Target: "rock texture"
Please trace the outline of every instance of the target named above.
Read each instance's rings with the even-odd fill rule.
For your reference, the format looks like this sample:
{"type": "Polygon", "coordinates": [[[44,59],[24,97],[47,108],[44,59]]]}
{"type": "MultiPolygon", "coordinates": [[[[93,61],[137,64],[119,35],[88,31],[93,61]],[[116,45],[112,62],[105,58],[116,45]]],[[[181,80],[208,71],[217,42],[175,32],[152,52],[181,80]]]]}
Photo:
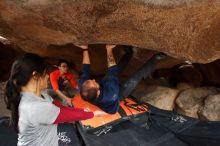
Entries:
{"type": "MultiPolygon", "coordinates": [[[[194,118],[198,118],[198,112],[200,112],[201,111],[203,107],[203,103],[207,96],[212,95],[214,95],[218,93],[219,91],[219,89],[214,87],[202,87],[198,88],[194,88],[185,90],[179,94],[179,95],[176,100],[177,108],[178,112],[184,115],[186,115],[194,118]]],[[[208,105],[209,107],[213,105],[208,105]]]]}
{"type": "Polygon", "coordinates": [[[211,121],[220,121],[220,94],[215,94],[217,95],[211,95],[206,98],[204,102],[204,106],[200,113],[199,112],[199,116],[202,118],[200,119],[203,119],[211,121]]]}
{"type": "Polygon", "coordinates": [[[144,82],[142,82],[134,91],[131,95],[144,102],[148,103],[160,109],[169,110],[175,110],[179,113],[187,116],[203,120],[212,121],[220,121],[220,89],[215,87],[205,87],[195,88],[191,85],[187,83],[181,83],[177,86],[178,88],[179,89],[175,89],[162,86],[154,84],[155,85],[148,85],[144,82]]]}
{"type": "Polygon", "coordinates": [[[10,112],[11,111],[7,110],[4,100],[5,94],[5,88],[6,82],[0,82],[0,117],[5,116],[10,116],[10,112]]]}
{"type": "Polygon", "coordinates": [[[178,92],[178,90],[173,89],[165,87],[159,86],[147,86],[141,85],[143,86],[140,86],[134,91],[132,95],[137,98],[144,102],[148,103],[158,108],[166,110],[173,110],[175,106],[175,100],[177,96],[178,92]]]}
{"type": "MultiPolygon", "coordinates": [[[[193,62],[205,63],[213,61],[220,58],[220,8],[220,4],[218,0],[110,0],[75,0],[71,1],[51,0],[0,0],[0,35],[8,39],[9,41],[25,51],[38,53],[44,56],[49,56],[53,52],[51,48],[52,45],[63,46],[72,43],[100,43],[127,44],[164,52],[176,58],[183,60],[190,60],[193,62]]],[[[68,49],[68,56],[70,56],[72,51],[68,49]]],[[[72,50],[76,48],[72,47],[72,50]]],[[[55,51],[61,51],[61,49],[55,51]]]]}
{"type": "Polygon", "coordinates": [[[176,87],[177,90],[182,91],[189,89],[194,88],[194,86],[190,84],[185,82],[180,82],[182,83],[179,83],[176,87]]]}

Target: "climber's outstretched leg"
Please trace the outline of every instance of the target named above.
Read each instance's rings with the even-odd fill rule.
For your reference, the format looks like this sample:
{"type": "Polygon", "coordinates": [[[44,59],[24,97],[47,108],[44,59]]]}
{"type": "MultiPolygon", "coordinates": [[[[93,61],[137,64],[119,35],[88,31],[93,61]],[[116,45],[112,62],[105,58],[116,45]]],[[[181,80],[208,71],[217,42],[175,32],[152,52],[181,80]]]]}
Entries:
{"type": "Polygon", "coordinates": [[[159,53],[154,55],[145,63],[124,82],[121,84],[120,88],[120,92],[119,96],[120,100],[122,100],[126,97],[128,97],[139,83],[143,78],[145,78],[150,75],[155,68],[156,65],[159,61],[160,60],[166,57],[166,55],[162,53],[159,53]]]}

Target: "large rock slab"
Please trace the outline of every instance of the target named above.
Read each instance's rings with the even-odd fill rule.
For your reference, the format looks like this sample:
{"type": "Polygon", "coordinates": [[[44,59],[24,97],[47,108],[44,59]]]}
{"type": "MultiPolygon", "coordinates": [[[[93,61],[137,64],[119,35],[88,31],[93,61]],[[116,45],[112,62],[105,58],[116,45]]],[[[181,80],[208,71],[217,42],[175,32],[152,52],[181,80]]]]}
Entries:
{"type": "Polygon", "coordinates": [[[134,91],[132,95],[137,98],[144,102],[148,103],[158,108],[166,110],[173,110],[175,106],[175,100],[179,91],[174,89],[168,88],[169,87],[155,86],[157,85],[152,86],[140,85],[142,86],[138,86],[138,88],[134,91]]]}
{"type": "Polygon", "coordinates": [[[195,118],[198,118],[198,112],[202,110],[204,101],[207,96],[217,94],[219,91],[219,89],[214,87],[202,87],[198,88],[194,88],[185,90],[184,91],[180,93],[176,100],[177,107],[177,111],[182,114],[188,116],[195,118]]]}
{"type": "Polygon", "coordinates": [[[200,118],[203,119],[211,121],[220,121],[220,94],[216,94],[218,95],[211,95],[206,98],[204,102],[204,106],[200,113],[199,114],[200,118]]]}
{"type": "MultiPolygon", "coordinates": [[[[0,35],[7,38],[10,42],[16,45],[24,51],[37,53],[47,57],[51,52],[51,45],[61,46],[72,43],[108,43],[133,45],[142,48],[146,48],[164,52],[176,58],[183,60],[190,60],[193,62],[205,63],[213,61],[220,58],[220,7],[219,0],[130,0],[76,0],[72,1],[50,0],[0,0],[0,35]]],[[[69,49],[69,57],[71,53],[69,49]]]]}

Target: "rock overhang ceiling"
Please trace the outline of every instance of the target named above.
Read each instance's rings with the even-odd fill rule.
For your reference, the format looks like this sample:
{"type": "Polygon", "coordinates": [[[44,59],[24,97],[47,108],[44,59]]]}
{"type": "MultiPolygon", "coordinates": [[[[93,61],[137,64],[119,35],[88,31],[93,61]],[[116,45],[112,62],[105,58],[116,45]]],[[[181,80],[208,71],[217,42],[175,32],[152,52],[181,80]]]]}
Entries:
{"type": "Polygon", "coordinates": [[[50,45],[64,46],[71,43],[85,43],[102,44],[106,43],[131,45],[143,48],[164,52],[173,57],[183,60],[188,60],[199,63],[208,63],[220,58],[220,2],[217,0],[132,0],[60,0],[24,0],[20,1],[14,0],[0,0],[0,34],[14,44],[25,51],[30,52],[35,52],[45,56],[45,52],[50,52],[50,45]]]}

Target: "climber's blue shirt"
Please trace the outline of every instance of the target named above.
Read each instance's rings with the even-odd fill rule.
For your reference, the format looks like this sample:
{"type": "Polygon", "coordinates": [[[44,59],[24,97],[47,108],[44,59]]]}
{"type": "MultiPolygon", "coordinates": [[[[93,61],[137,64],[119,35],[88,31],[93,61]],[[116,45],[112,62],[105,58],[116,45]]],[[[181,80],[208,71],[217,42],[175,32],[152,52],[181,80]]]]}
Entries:
{"type": "MultiPolygon", "coordinates": [[[[108,71],[106,75],[103,80],[98,81],[98,82],[100,86],[100,96],[91,103],[94,104],[100,108],[104,111],[110,114],[112,114],[116,113],[119,108],[119,87],[118,74],[118,70],[117,66],[113,66],[109,68],[108,67],[108,71]]],[[[79,90],[84,82],[85,81],[90,79],[90,64],[83,64],[83,74],[78,84],[79,88],[79,90]]]]}

